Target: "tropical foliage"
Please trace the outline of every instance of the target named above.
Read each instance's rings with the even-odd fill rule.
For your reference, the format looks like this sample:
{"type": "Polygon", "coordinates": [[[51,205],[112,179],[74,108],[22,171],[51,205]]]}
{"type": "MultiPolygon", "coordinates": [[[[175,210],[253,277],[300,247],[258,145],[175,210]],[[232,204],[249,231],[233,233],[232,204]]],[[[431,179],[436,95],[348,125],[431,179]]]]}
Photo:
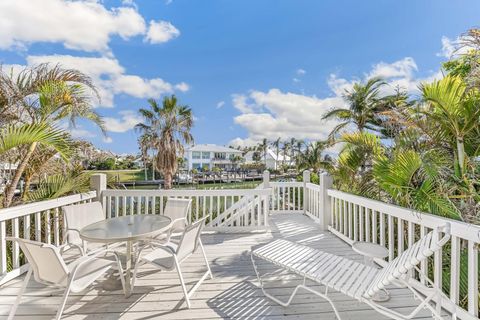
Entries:
{"type": "Polygon", "coordinates": [[[462,43],[469,46],[465,54],[456,56],[445,64],[446,74],[440,79],[420,84],[417,95],[411,95],[396,88],[391,88],[380,78],[369,79],[364,83],[356,83],[344,95],[346,107],[332,110],[323,115],[324,119],[337,119],[339,123],[330,134],[333,143],[342,146],[338,156],[330,166],[324,167],[333,174],[337,188],[407,207],[473,223],[480,223],[479,209],[480,191],[479,181],[480,131],[480,94],[478,65],[480,48],[480,33],[471,29],[462,43]]]}
{"type": "Polygon", "coordinates": [[[98,98],[95,87],[90,78],[78,71],[47,64],[41,64],[31,68],[26,68],[17,73],[9,70],[0,69],[0,112],[2,116],[0,122],[0,158],[19,163],[13,176],[5,185],[2,204],[6,208],[13,203],[15,191],[21,178],[25,179],[27,192],[33,173],[58,154],[65,163],[72,157],[74,144],[68,132],[65,128],[76,125],[77,119],[82,118],[97,124],[104,132],[103,120],[93,109],[92,98],[98,98]]]}

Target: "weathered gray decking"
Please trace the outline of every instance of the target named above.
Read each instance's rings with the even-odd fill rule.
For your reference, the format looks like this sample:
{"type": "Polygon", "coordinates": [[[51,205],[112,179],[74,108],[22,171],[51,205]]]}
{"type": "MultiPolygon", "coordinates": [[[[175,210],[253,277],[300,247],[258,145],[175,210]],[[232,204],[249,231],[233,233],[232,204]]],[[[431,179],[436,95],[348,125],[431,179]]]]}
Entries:
{"type": "MultiPolygon", "coordinates": [[[[264,319],[335,319],[334,315],[328,303],[318,297],[307,292],[300,292],[290,307],[284,308],[265,298],[258,286],[251,263],[249,253],[251,248],[259,246],[276,237],[281,237],[353,259],[363,259],[354,253],[349,246],[331,234],[320,232],[317,226],[307,217],[297,214],[278,214],[272,216],[270,220],[272,232],[260,234],[209,234],[202,237],[215,279],[204,282],[192,299],[192,309],[186,309],[184,303],[179,301],[183,296],[175,272],[164,273],[156,272],[148,266],[142,267],[133,295],[126,300],[121,291],[103,291],[100,284],[82,294],[74,294],[69,298],[63,319],[217,319],[221,318],[264,319]]],[[[18,319],[52,319],[61,297],[61,292],[48,289],[32,281],[17,313],[18,319]]],[[[343,319],[387,319],[368,307],[334,291],[331,295],[343,319]]],[[[16,279],[0,289],[0,319],[5,319],[19,289],[22,279],[16,279]]],[[[410,311],[416,303],[406,289],[391,289],[392,298],[386,305],[402,312],[410,311]]],[[[201,256],[197,254],[183,264],[183,270],[187,282],[193,283],[205,269],[202,263],[201,256]]],[[[280,297],[286,298],[300,279],[294,278],[286,281],[272,283],[272,292],[276,292],[280,297]]],[[[431,319],[429,313],[424,312],[424,319],[431,319]]]]}

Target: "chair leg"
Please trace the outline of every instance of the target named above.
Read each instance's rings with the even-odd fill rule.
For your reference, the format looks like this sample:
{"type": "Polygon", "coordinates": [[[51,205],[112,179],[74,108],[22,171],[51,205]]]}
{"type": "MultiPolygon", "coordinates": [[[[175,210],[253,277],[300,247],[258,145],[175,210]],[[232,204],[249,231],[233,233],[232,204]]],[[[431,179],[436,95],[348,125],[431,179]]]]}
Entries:
{"type": "Polygon", "coordinates": [[[210,278],[211,279],[213,279],[213,275],[211,271],[207,257],[204,249],[203,244],[200,238],[199,239],[199,245],[201,249],[203,257],[207,267],[210,278]]]}
{"type": "Polygon", "coordinates": [[[174,256],[175,265],[179,278],[182,288],[185,298],[186,303],[188,308],[190,309],[191,305],[189,299],[189,295],[186,287],[184,281],[183,276],[181,272],[180,265],[178,262],[177,258],[174,256]]]}
{"type": "Polygon", "coordinates": [[[32,274],[32,270],[30,267],[29,269],[26,276],[24,280],[21,288],[19,294],[18,294],[14,304],[11,309],[8,318],[8,320],[13,320],[18,306],[20,304],[21,298],[27,286],[32,274]]]}
{"type": "Polygon", "coordinates": [[[342,320],[332,300],[328,296],[328,287],[326,287],[325,294],[323,294],[306,286],[306,278],[303,279],[302,284],[296,286],[294,290],[286,302],[283,301],[270,294],[265,290],[263,282],[254,260],[252,253],[251,256],[250,254],[253,267],[260,285],[260,287],[264,295],[273,301],[284,307],[286,307],[290,305],[293,299],[297,293],[299,289],[303,289],[308,291],[326,300],[331,306],[337,319],[342,320]]]}
{"type": "Polygon", "coordinates": [[[138,250],[137,255],[135,259],[135,264],[132,279],[132,285],[131,283],[132,293],[134,287],[137,275],[138,269],[138,267],[142,265],[143,263],[141,259],[141,254],[145,246],[143,246],[138,250]]]}
{"type": "Polygon", "coordinates": [[[121,259],[118,253],[114,251],[113,253],[115,257],[117,264],[119,275],[121,281],[122,287],[124,294],[126,294],[126,288],[124,271],[122,266],[121,259]]]}
{"type": "Polygon", "coordinates": [[[60,320],[64,310],[66,303],[68,297],[70,292],[71,283],[69,283],[63,294],[62,301],[60,305],[55,318],[56,320],[60,320]]]}

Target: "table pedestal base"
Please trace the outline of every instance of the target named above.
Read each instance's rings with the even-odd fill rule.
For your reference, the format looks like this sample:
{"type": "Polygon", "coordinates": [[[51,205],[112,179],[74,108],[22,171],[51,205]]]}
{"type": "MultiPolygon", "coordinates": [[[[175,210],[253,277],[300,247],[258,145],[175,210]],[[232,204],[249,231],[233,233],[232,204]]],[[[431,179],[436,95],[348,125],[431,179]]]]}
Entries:
{"type": "Polygon", "coordinates": [[[106,280],[102,282],[102,289],[106,291],[112,291],[123,290],[123,289],[120,278],[119,279],[118,271],[114,271],[116,272],[111,273],[106,280]]]}

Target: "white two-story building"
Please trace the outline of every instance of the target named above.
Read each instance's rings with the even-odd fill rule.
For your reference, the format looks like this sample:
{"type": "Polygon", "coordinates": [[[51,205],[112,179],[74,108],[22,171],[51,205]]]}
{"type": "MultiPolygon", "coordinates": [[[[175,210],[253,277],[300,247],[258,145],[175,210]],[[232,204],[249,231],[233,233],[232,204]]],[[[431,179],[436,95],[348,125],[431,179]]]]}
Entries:
{"type": "Polygon", "coordinates": [[[226,170],[230,170],[238,167],[240,158],[243,160],[242,155],[242,151],[222,146],[211,144],[199,144],[186,149],[186,161],[188,170],[195,169],[201,171],[209,171],[216,167],[226,170]]]}

